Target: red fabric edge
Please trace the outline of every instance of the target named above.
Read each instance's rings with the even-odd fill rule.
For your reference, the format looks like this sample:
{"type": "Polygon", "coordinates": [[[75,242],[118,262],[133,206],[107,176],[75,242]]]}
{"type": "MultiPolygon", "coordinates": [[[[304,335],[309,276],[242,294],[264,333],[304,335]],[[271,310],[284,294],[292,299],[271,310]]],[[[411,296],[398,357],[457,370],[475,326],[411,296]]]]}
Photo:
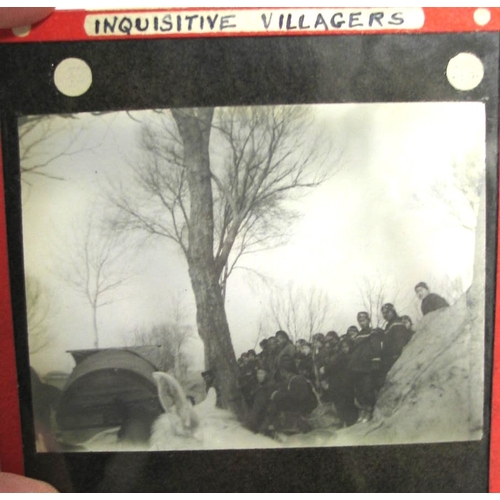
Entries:
{"type": "Polygon", "coordinates": [[[2,369],[2,375],[0,379],[0,413],[1,417],[0,434],[0,466],[2,471],[21,474],[24,472],[18,391],[17,376],[11,303],[8,260],[3,170],[2,152],[0,140],[0,315],[1,319],[0,344],[0,365],[2,369]]]}
{"type": "MultiPolygon", "coordinates": [[[[256,32],[243,31],[223,33],[219,32],[199,34],[179,33],[160,34],[150,35],[88,36],[84,29],[84,22],[87,14],[112,14],[123,15],[127,13],[140,13],[152,10],[168,12],[174,14],[193,11],[217,10],[221,12],[257,10],[261,8],[202,8],[189,8],[125,9],[121,10],[113,9],[107,9],[91,11],[79,10],[66,11],[62,10],[56,12],[44,20],[32,26],[30,32],[27,36],[17,37],[8,29],[0,29],[0,43],[17,43],[54,41],[141,39],[168,38],[262,36],[305,36],[312,35],[316,36],[333,35],[386,34],[409,33],[445,33],[461,31],[469,32],[484,31],[500,31],[500,7],[488,7],[491,17],[488,23],[482,27],[473,20],[476,7],[422,7],[425,17],[424,27],[417,29],[383,29],[372,31],[342,29],[325,31],[315,31],[308,30],[256,32]]],[[[282,10],[293,12],[299,8],[268,7],[265,11],[282,10]]],[[[304,7],[300,10],[311,9],[316,9],[304,7]]]]}

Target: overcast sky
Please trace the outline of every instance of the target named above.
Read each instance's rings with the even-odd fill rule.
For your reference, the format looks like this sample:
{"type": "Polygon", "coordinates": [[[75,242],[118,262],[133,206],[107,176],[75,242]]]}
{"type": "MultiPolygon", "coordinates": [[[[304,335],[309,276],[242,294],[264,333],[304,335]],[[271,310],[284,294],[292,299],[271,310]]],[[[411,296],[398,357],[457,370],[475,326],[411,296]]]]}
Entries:
{"type": "MultiPolygon", "coordinates": [[[[410,104],[338,104],[313,106],[315,121],[311,135],[321,135],[334,146],[332,154],[340,168],[331,178],[294,203],[302,217],[289,228],[289,241],[285,246],[246,257],[242,264],[263,274],[275,285],[293,284],[305,290],[315,287],[330,298],[333,320],[322,329],[344,333],[362,308],[358,288],[361,279],[381,277],[400,291],[394,303],[399,312],[414,315],[416,310],[412,287],[419,281],[427,281],[432,288],[450,279],[458,280],[464,290],[471,284],[474,256],[475,232],[463,226],[463,220],[470,222],[471,214],[466,203],[457,196],[460,218],[452,214],[432,189],[440,181],[450,186],[454,165],[484,172],[485,110],[481,103],[414,103],[410,104]]],[[[150,112],[141,111],[128,115],[122,112],[96,116],[82,114],[74,119],[52,118],[54,130],[64,126],[64,131],[43,142],[26,164],[53,156],[58,151],[70,152],[50,162],[47,172],[64,180],[32,175],[23,184],[23,224],[26,270],[40,280],[50,295],[51,312],[47,322],[54,339],[50,348],[32,358],[32,364],[42,372],[57,369],[70,370],[73,364],[66,350],[92,347],[91,308],[53,272],[72,243],[84,217],[96,207],[108,179],[121,179],[126,186],[130,179],[130,162],[139,157],[138,142],[141,123],[150,112]]],[[[186,263],[178,249],[170,242],[149,240],[126,266],[134,275],[115,297],[118,301],[99,309],[100,342],[103,347],[130,343],[130,332],[137,328],[168,321],[170,314],[165,302],[173,293],[180,293],[190,305],[190,323],[195,325],[195,314],[186,263]]],[[[240,270],[231,277],[228,289],[227,312],[236,353],[255,347],[259,327],[269,302],[269,288],[251,274],[240,270]]],[[[200,342],[193,342],[190,349],[198,363],[202,359],[200,342]]]]}

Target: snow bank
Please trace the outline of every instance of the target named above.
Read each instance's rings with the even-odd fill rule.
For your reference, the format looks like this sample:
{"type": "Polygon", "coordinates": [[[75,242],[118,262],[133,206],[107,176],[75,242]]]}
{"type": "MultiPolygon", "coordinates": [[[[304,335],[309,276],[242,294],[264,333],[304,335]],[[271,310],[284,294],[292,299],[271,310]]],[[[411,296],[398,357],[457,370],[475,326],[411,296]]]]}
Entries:
{"type": "Polygon", "coordinates": [[[426,315],[416,326],[416,333],[388,374],[386,381],[378,397],[372,421],[337,431],[336,435],[325,440],[325,444],[337,446],[352,445],[423,443],[480,440],[483,434],[485,324],[484,320],[485,288],[485,197],[483,192],[479,211],[472,287],[452,306],[426,315]]]}
{"type": "MultiPolygon", "coordinates": [[[[133,443],[122,440],[118,437],[119,427],[103,430],[87,441],[79,443],[79,448],[73,451],[97,452],[108,451],[158,451],[181,450],[205,450],[274,448],[283,446],[282,444],[268,437],[254,433],[243,427],[230,411],[217,408],[215,391],[211,388],[205,400],[194,408],[200,420],[200,427],[194,436],[170,436],[162,442],[156,443],[133,443]]],[[[169,413],[164,413],[163,417],[168,417],[169,413]]],[[[171,429],[166,429],[168,434],[171,429]]]]}
{"type": "MultiPolygon", "coordinates": [[[[193,448],[193,442],[186,440],[186,449],[249,449],[262,448],[336,446],[423,443],[475,440],[481,439],[483,431],[484,320],[483,301],[470,291],[450,307],[428,314],[416,326],[416,332],[400,357],[389,372],[385,383],[379,394],[372,421],[342,429],[323,429],[304,434],[283,437],[279,442],[245,429],[230,412],[215,407],[215,395],[212,390],[204,401],[194,407],[201,421],[201,440],[193,448]]],[[[116,432],[107,432],[82,445],[88,451],[114,451],[139,450],[137,446],[118,441],[116,432]]]]}
{"type": "MultiPolygon", "coordinates": [[[[155,434],[153,430],[150,451],[177,450],[207,450],[240,449],[273,448],[281,445],[277,442],[263,435],[255,434],[242,426],[236,418],[230,411],[216,408],[216,395],[214,389],[210,389],[205,400],[193,408],[198,416],[201,425],[192,436],[187,438],[170,436],[171,431],[167,428],[167,437],[154,442],[155,434]]],[[[162,424],[161,419],[170,415],[166,413],[157,420],[160,428],[162,424]]]]}
{"type": "Polygon", "coordinates": [[[472,302],[469,296],[465,295],[452,306],[427,314],[417,326],[415,335],[389,373],[385,383],[379,394],[372,421],[366,424],[358,424],[350,428],[339,430],[336,435],[326,441],[331,445],[365,445],[443,442],[481,439],[483,430],[483,366],[484,324],[482,314],[478,313],[479,305],[472,302]]]}

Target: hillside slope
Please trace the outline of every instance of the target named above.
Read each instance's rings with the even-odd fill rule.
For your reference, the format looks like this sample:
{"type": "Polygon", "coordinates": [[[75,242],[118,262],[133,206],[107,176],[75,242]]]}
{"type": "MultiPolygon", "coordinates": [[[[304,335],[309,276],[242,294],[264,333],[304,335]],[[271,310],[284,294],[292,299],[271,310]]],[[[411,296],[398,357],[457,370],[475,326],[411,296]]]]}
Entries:
{"type": "Polygon", "coordinates": [[[367,424],[359,424],[351,428],[338,431],[335,441],[335,445],[428,442],[441,442],[480,439],[482,435],[483,389],[483,354],[482,343],[475,342],[474,336],[483,336],[484,328],[481,316],[473,313],[473,308],[467,306],[467,296],[464,296],[451,307],[431,313],[424,317],[417,327],[415,335],[389,373],[377,401],[372,421],[367,424]]]}

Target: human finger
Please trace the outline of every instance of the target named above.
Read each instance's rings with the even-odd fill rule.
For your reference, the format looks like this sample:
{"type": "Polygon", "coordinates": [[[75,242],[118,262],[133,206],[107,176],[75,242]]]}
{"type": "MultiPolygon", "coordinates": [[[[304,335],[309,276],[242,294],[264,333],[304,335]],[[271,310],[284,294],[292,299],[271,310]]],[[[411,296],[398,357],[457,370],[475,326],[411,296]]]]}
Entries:
{"type": "Polygon", "coordinates": [[[15,474],[3,472],[0,472],[0,493],[57,493],[57,490],[48,484],[44,482],[22,476],[15,474]]]}
{"type": "Polygon", "coordinates": [[[30,25],[43,19],[49,15],[54,11],[54,7],[2,7],[0,10],[0,28],[12,28],[22,26],[30,25]]]}

